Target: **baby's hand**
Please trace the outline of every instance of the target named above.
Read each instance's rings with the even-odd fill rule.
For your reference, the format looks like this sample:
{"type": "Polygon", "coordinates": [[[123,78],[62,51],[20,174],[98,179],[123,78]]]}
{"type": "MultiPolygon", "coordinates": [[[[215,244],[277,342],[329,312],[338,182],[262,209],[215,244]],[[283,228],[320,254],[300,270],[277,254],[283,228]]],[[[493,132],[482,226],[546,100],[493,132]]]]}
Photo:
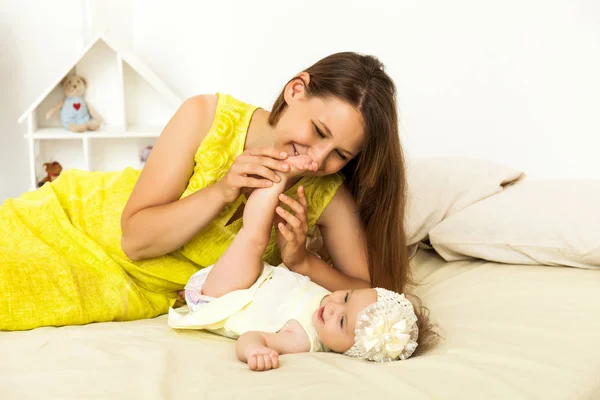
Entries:
{"type": "Polygon", "coordinates": [[[250,369],[256,371],[264,371],[272,369],[275,369],[279,367],[279,354],[274,350],[270,348],[262,346],[257,346],[249,350],[247,354],[247,363],[250,369]]]}
{"type": "Polygon", "coordinates": [[[289,171],[284,173],[278,172],[286,177],[293,177],[297,176],[306,171],[316,171],[318,167],[317,163],[311,159],[308,155],[300,155],[288,157],[285,161],[290,167],[289,171]]]}

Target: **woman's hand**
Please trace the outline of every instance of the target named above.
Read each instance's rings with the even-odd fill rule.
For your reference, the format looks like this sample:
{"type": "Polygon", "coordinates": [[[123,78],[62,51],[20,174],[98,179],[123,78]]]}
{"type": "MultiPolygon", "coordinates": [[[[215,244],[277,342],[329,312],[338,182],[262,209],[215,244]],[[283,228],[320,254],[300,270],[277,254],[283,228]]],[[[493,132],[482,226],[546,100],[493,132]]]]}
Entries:
{"type": "Polygon", "coordinates": [[[304,189],[301,185],[297,190],[298,196],[298,202],[282,193],[279,197],[280,201],[289,206],[293,214],[287,211],[281,207],[277,207],[276,211],[278,215],[275,220],[277,231],[277,244],[280,250],[282,261],[290,270],[294,270],[304,262],[308,255],[306,248],[306,242],[308,230],[307,209],[307,201],[305,195],[304,189]]]}
{"type": "Polygon", "coordinates": [[[287,172],[290,166],[284,161],[288,155],[273,148],[265,148],[259,149],[250,149],[238,156],[226,174],[217,184],[221,190],[223,197],[228,203],[232,202],[238,198],[242,188],[262,188],[271,186],[275,182],[279,182],[281,178],[274,171],[287,172]]]}

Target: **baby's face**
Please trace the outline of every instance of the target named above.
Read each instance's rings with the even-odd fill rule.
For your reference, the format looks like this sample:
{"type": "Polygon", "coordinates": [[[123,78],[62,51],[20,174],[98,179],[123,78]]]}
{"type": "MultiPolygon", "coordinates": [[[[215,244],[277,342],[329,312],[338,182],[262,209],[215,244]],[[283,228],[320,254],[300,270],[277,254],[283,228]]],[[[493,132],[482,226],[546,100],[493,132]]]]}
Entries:
{"type": "Polygon", "coordinates": [[[339,353],[343,353],[353,346],[355,337],[355,329],[358,313],[371,304],[377,302],[377,292],[373,289],[357,289],[355,290],[347,290],[337,291],[325,297],[321,302],[321,306],[313,315],[313,322],[320,340],[327,347],[333,351],[339,353]]]}

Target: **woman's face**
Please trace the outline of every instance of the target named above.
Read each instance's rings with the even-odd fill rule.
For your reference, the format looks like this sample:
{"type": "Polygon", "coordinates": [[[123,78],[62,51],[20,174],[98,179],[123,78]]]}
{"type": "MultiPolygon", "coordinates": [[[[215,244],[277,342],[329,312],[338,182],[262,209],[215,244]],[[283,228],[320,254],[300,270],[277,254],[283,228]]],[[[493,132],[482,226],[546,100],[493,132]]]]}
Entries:
{"type": "MultiPolygon", "coordinates": [[[[275,128],[277,136],[275,147],[280,148],[292,155],[297,154],[310,156],[318,165],[317,171],[308,171],[303,175],[312,176],[320,176],[327,175],[337,172],[361,151],[364,140],[364,131],[362,117],[359,111],[347,103],[336,98],[327,98],[307,97],[304,86],[298,78],[286,85],[284,96],[287,106],[275,128]]],[[[305,81],[309,79],[306,73],[305,81]]]]}

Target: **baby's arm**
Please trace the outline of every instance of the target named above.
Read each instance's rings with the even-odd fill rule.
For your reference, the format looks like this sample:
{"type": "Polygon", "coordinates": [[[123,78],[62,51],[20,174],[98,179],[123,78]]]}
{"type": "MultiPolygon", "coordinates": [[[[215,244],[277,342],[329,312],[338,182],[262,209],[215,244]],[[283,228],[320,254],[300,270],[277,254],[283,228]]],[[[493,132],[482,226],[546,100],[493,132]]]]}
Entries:
{"type": "Polygon", "coordinates": [[[275,333],[260,332],[254,331],[244,333],[238,340],[236,346],[236,350],[237,356],[240,361],[246,362],[251,370],[260,371],[279,368],[279,354],[289,354],[306,352],[310,351],[310,342],[304,330],[297,321],[293,320],[287,323],[279,332],[275,333]]]}
{"type": "Polygon", "coordinates": [[[262,257],[270,239],[270,234],[276,207],[279,203],[279,195],[284,191],[289,178],[306,170],[316,167],[308,156],[289,157],[286,161],[290,166],[290,172],[286,174],[280,174],[281,180],[267,188],[255,189],[249,197],[243,213],[243,226],[237,234],[231,244],[219,259],[210,272],[203,287],[203,294],[213,297],[219,297],[234,290],[247,289],[257,280],[261,273],[263,265],[262,257]]]}

